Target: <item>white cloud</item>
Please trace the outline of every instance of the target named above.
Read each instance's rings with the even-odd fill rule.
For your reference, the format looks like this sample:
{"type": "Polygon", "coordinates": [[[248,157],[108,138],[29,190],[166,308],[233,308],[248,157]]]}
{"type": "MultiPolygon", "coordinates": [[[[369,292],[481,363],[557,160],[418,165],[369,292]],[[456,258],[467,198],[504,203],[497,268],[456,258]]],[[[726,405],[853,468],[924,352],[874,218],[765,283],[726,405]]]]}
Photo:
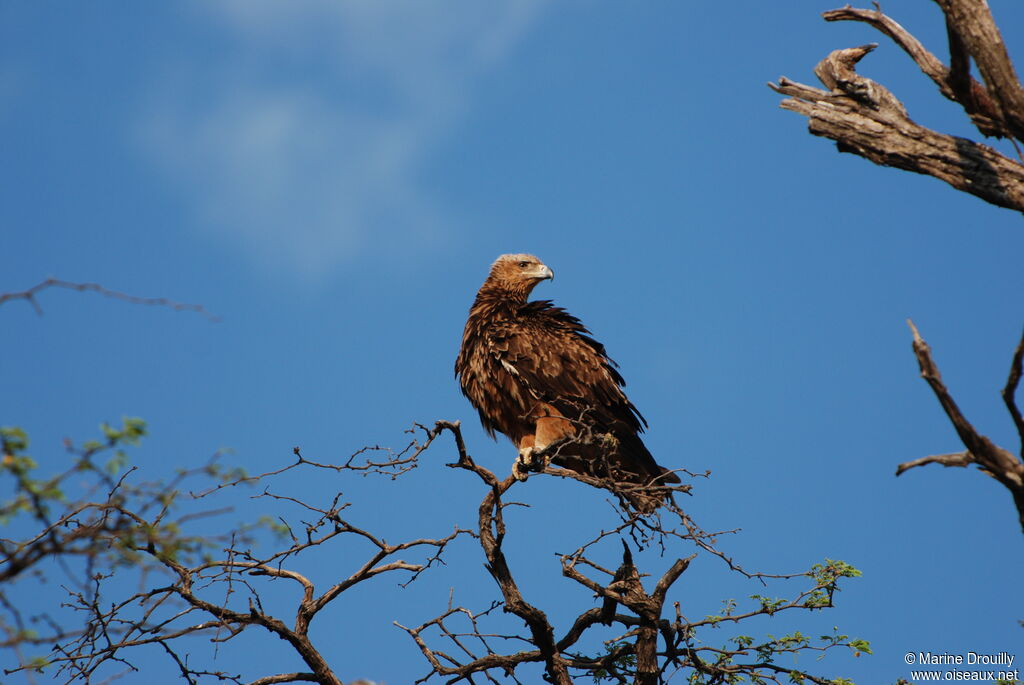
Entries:
{"type": "Polygon", "coordinates": [[[509,52],[540,12],[540,0],[435,3],[418,0],[229,0],[195,3],[191,16],[217,41],[204,63],[185,53],[157,84],[141,128],[144,146],[150,156],[184,192],[202,225],[244,246],[266,262],[315,280],[372,244],[416,243],[436,235],[444,221],[417,181],[420,165],[464,113],[475,79],[509,52]]]}

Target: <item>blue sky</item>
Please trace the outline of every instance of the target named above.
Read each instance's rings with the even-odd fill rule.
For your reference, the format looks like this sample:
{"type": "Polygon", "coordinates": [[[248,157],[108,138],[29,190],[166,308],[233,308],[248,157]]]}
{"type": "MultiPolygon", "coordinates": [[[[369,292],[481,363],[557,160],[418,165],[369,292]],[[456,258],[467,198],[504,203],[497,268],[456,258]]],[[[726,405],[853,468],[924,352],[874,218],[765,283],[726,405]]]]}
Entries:
{"type": "MultiPolygon", "coordinates": [[[[401,445],[410,423],[462,419],[472,454],[503,475],[515,451],[485,437],[451,375],[465,314],[490,262],[502,252],[535,252],[558,276],[536,290],[582,318],[621,366],[631,398],[652,424],[646,441],[661,464],[714,473],[697,484],[688,509],[709,529],[743,528],[720,544],[748,567],[769,572],[797,572],[826,557],[845,559],[865,572],[840,595],[838,608],[796,625],[839,629],[872,642],[875,655],[798,664],[869,684],[909,677],[904,652],[1010,651],[1022,659],[1021,537],[1009,494],[979,473],[933,467],[893,477],[898,462],[962,448],[916,368],[905,319],[914,318],[967,417],[996,442],[1016,452],[1015,432],[998,395],[1022,326],[1022,217],[952,190],[938,181],[872,165],[807,134],[803,118],[781,110],[765,83],[781,75],[813,84],[812,66],[832,49],[880,41],[860,69],[899,95],[916,121],[945,132],[976,138],[955,106],[944,100],[900,51],[864,25],[822,23],[820,4],[448,2],[217,2],[0,4],[0,291],[21,290],[49,276],[204,305],[223,321],[57,291],[42,295],[43,317],[17,301],[0,309],[5,349],[0,424],[27,428],[37,460],[59,467],[62,438],[91,439],[99,422],[141,415],[152,432],[133,462],[153,473],[199,463],[220,447],[253,472],[286,463],[295,444],[308,455],[339,460],[366,444],[401,445]]],[[[402,592],[387,578],[318,619],[343,679],[365,677],[396,685],[425,673],[424,661],[391,620],[413,625],[444,610],[450,587],[476,609],[494,595],[477,549],[466,543],[445,567],[402,592]]],[[[554,553],[570,550],[610,514],[599,493],[537,477],[519,489],[524,502],[511,561],[534,601],[562,620],[588,608],[592,600],[560,577],[554,553]]],[[[433,452],[403,490],[361,479],[282,484],[353,498],[355,520],[397,539],[469,524],[483,492],[471,477],[444,468],[448,447],[433,452]]],[[[700,558],[681,580],[677,598],[697,614],[715,612],[721,599],[754,593],[711,559],[700,558]]],[[[943,21],[934,3],[900,1],[883,8],[942,57],[943,21]]],[[[1012,55],[1024,54],[1024,8],[1003,0],[991,3],[1012,55]]],[[[282,669],[270,638],[259,638],[257,657],[221,649],[220,667],[282,669]]],[[[355,562],[341,548],[323,553],[318,574],[355,562]]],[[[780,618],[757,628],[777,635],[792,627],[780,618]]]]}

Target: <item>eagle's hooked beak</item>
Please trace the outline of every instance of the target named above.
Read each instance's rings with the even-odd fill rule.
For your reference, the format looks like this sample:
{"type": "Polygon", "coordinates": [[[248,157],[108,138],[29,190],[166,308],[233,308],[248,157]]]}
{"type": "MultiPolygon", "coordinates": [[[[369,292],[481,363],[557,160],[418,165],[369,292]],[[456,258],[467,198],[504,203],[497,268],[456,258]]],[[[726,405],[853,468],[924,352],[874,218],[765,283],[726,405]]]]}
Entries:
{"type": "Polygon", "coordinates": [[[547,279],[554,280],[554,274],[552,270],[544,264],[540,265],[540,269],[538,277],[542,280],[547,279]]]}

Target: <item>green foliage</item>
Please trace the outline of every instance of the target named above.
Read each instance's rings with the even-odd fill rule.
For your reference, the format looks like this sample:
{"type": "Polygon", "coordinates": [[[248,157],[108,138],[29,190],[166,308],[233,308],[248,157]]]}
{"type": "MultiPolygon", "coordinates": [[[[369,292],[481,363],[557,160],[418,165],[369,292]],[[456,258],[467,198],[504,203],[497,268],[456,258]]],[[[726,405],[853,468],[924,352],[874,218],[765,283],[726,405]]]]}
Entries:
{"type": "Polygon", "coordinates": [[[759,602],[763,612],[770,615],[773,614],[787,604],[787,599],[772,599],[756,594],[750,596],[751,599],[759,602]]]}
{"type": "MultiPolygon", "coordinates": [[[[0,477],[11,481],[8,498],[0,503],[0,525],[6,529],[0,539],[0,583],[0,640],[9,645],[54,645],[65,633],[47,618],[45,624],[59,631],[45,638],[28,628],[16,606],[18,594],[28,594],[19,583],[42,582],[59,585],[68,593],[62,605],[99,620],[91,612],[99,611],[100,583],[115,575],[122,582],[124,570],[141,579],[153,574],[164,574],[176,564],[201,564],[231,541],[254,543],[252,531],[263,528],[279,538],[290,534],[286,525],[268,518],[256,523],[234,527],[228,535],[187,533],[184,522],[223,511],[184,510],[183,505],[203,499],[181,487],[186,480],[199,478],[207,485],[212,478],[214,489],[246,480],[244,472],[211,462],[196,469],[182,471],[169,481],[136,481],[130,477],[128,449],[139,447],[147,432],[145,421],[127,416],[119,426],[100,424],[101,438],[83,442],[79,447],[68,441],[64,445],[70,456],[63,471],[44,473],[38,462],[27,454],[30,438],[18,427],[0,427],[0,477]]],[[[40,672],[55,663],[53,652],[47,657],[19,657],[21,669],[40,672]]],[[[56,461],[49,457],[43,462],[51,467],[56,461]]],[[[73,634],[89,634],[88,628],[73,634]]]]}
{"type": "Polygon", "coordinates": [[[743,635],[732,637],[731,641],[733,641],[739,648],[743,649],[751,646],[754,641],[754,637],[743,635]]]}
{"type": "Polygon", "coordinates": [[[804,606],[809,609],[819,609],[832,606],[833,594],[838,588],[838,582],[840,578],[849,578],[861,576],[861,571],[841,560],[826,559],[824,564],[815,564],[812,568],[810,574],[818,585],[809,593],[804,602],[804,606]]]}
{"type": "Polygon", "coordinates": [[[291,538],[293,533],[290,528],[281,521],[270,516],[265,515],[258,518],[257,525],[273,533],[278,539],[291,538]]]}
{"type": "Polygon", "coordinates": [[[846,577],[860,577],[862,572],[846,562],[839,560],[826,559],[824,564],[815,564],[812,568],[811,572],[814,578],[821,584],[834,584],[839,578],[846,577]]]}
{"type": "MultiPolygon", "coordinates": [[[[706,616],[700,621],[674,627],[680,637],[677,643],[666,650],[680,655],[683,659],[676,665],[689,664],[691,669],[686,680],[692,685],[705,685],[709,683],[749,683],[756,685],[785,681],[804,684],[814,682],[804,670],[778,671],[777,666],[785,655],[814,654],[821,660],[827,651],[839,648],[849,648],[856,656],[872,653],[869,642],[862,639],[853,639],[834,628],[832,633],[813,637],[798,630],[779,636],[768,633],[759,639],[747,632],[733,636],[719,648],[707,646],[699,636],[699,627],[717,628],[727,623],[747,623],[758,617],[767,620],[783,611],[802,610],[819,610],[831,607],[833,594],[839,590],[842,579],[861,577],[861,571],[844,561],[827,559],[821,563],[815,564],[806,573],[782,577],[780,582],[789,579],[810,579],[811,586],[788,596],[748,595],[754,605],[742,606],[733,599],[725,600],[719,613],[706,616]]],[[[631,682],[634,663],[627,660],[617,647],[607,647],[607,654],[615,654],[614,666],[595,673],[595,682],[606,680],[618,683],[631,682]]],[[[841,678],[828,681],[834,685],[854,685],[850,681],[841,678]]]]}
{"type": "Polygon", "coordinates": [[[40,657],[35,657],[30,660],[26,666],[28,671],[30,670],[42,673],[44,668],[51,663],[46,658],[40,657]]]}
{"type": "Polygon", "coordinates": [[[29,442],[27,434],[19,427],[0,427],[0,441],[5,455],[21,452],[27,449],[29,442]]]}
{"type": "Polygon", "coordinates": [[[722,613],[717,615],[710,615],[704,618],[710,625],[715,626],[731,617],[733,614],[737,606],[736,600],[731,598],[723,601],[723,606],[722,613]]]}
{"type": "MultiPolygon", "coordinates": [[[[28,570],[59,557],[63,573],[72,565],[88,574],[71,589],[65,605],[101,621],[100,589],[123,583],[125,569],[139,579],[160,573],[171,580],[186,577],[233,586],[239,570],[258,559],[268,567],[248,573],[252,577],[271,574],[283,559],[346,530],[337,519],[337,501],[321,511],[320,521],[296,533],[284,520],[267,514],[220,537],[192,533],[187,521],[224,510],[200,511],[183,506],[235,486],[257,482],[265,476],[249,476],[244,469],[224,466],[215,459],[197,468],[179,470],[169,482],[135,481],[127,452],[140,445],[147,432],[145,421],[125,417],[120,426],[100,425],[101,438],[66,447],[72,458],[63,473],[41,475],[39,464],[28,454],[29,438],[21,428],[0,428],[3,451],[0,476],[14,480],[13,496],[0,503],[0,525],[9,525],[19,516],[30,524],[31,533],[19,542],[15,536],[0,538],[3,555],[10,561],[1,595],[28,570]],[[259,530],[283,542],[286,549],[261,559],[252,553],[259,530]],[[206,487],[195,495],[181,484],[198,478],[206,487]],[[213,557],[227,546],[232,551],[227,561],[215,561],[213,557]]],[[[780,596],[751,594],[748,600],[725,599],[719,612],[691,622],[679,616],[674,624],[663,618],[659,626],[659,653],[693,685],[716,683],[808,683],[807,671],[779,669],[780,658],[810,653],[823,656],[829,649],[849,647],[856,656],[872,653],[869,642],[834,632],[814,638],[798,631],[779,636],[751,633],[759,621],[769,621],[781,611],[828,609],[843,579],[861,576],[860,571],[843,561],[827,559],[803,574],[764,577],[775,583],[798,582],[802,586],[780,596]],[[710,629],[743,622],[745,630],[718,647],[706,643],[710,629]]],[[[635,679],[637,667],[635,623],[626,623],[626,634],[607,642],[597,657],[578,656],[595,683],[629,683],[635,679]]],[[[161,605],[172,593],[169,585],[158,583],[109,611],[120,618],[121,613],[161,605]]],[[[0,630],[11,644],[53,645],[57,639],[46,640],[0,614],[0,630]]],[[[44,657],[20,659],[21,670],[65,669],[68,658],[55,651],[44,657]]],[[[90,645],[92,626],[87,623],[78,644],[90,645]]],[[[132,630],[149,631],[140,621],[132,630]]],[[[833,685],[853,685],[840,678],[833,685]]],[[[42,578],[50,572],[34,569],[42,578]]]]}
{"type": "Polygon", "coordinates": [[[213,462],[204,466],[204,474],[223,484],[244,482],[251,479],[248,473],[243,467],[227,467],[217,462],[213,462]]]}
{"type": "Polygon", "coordinates": [[[31,477],[39,465],[32,457],[25,453],[29,445],[29,438],[21,427],[0,427],[0,473],[12,476],[16,481],[15,496],[9,500],[0,504],[0,525],[6,525],[18,515],[32,510],[34,504],[45,508],[45,499],[58,497],[62,494],[53,485],[31,477]]]}
{"type": "Polygon", "coordinates": [[[607,666],[592,671],[593,682],[598,683],[606,681],[622,682],[624,675],[632,672],[636,666],[636,657],[634,653],[629,651],[626,643],[613,643],[605,646],[606,651],[604,656],[607,666]]]}
{"type": "MultiPolygon", "coordinates": [[[[147,435],[146,424],[142,419],[131,417],[124,417],[122,427],[118,429],[103,422],[100,427],[107,440],[107,447],[114,448],[122,445],[136,447],[141,444],[141,438],[147,435]]],[[[128,462],[127,452],[119,448],[113,450],[112,456],[103,467],[109,475],[115,475],[123,470],[128,462]]]]}
{"type": "MultiPolygon", "coordinates": [[[[110,452],[111,456],[102,469],[110,477],[122,471],[128,463],[128,456],[121,446],[137,447],[146,432],[146,424],[141,418],[125,417],[119,429],[104,422],[99,427],[106,440],[100,441],[90,440],[77,449],[71,444],[67,445],[68,451],[76,456],[69,469],[62,473],[45,478],[38,475],[39,463],[26,453],[29,443],[28,435],[19,427],[0,427],[0,446],[2,453],[0,460],[0,473],[12,476],[15,481],[15,495],[0,505],[0,525],[8,525],[20,514],[30,514],[41,520],[48,520],[55,507],[67,504],[68,499],[62,486],[72,473],[97,471],[94,459],[103,452],[110,452]]],[[[101,482],[112,487],[114,482],[105,477],[101,482]]]]}
{"type": "Polygon", "coordinates": [[[123,417],[121,429],[115,428],[104,422],[100,427],[107,439],[108,446],[122,445],[135,446],[139,446],[141,442],[141,438],[147,435],[146,422],[139,418],[131,417],[123,417]]]}
{"type": "Polygon", "coordinates": [[[860,653],[873,654],[868,641],[860,639],[851,640],[848,644],[854,651],[855,655],[859,657],[860,653]]]}

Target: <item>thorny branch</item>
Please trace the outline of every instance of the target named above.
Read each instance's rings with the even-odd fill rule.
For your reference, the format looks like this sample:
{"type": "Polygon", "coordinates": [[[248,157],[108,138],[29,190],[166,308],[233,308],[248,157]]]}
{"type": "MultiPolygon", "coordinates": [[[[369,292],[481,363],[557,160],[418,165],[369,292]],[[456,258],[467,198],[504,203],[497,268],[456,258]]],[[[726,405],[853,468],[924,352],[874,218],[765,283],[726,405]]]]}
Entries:
{"type": "MultiPolygon", "coordinates": [[[[382,575],[403,571],[406,585],[439,562],[450,542],[472,532],[457,528],[445,537],[416,539],[392,544],[340,516],[348,506],[338,493],[327,506],[316,506],[300,496],[277,495],[268,488],[258,495],[318,516],[303,525],[303,532],[284,521],[272,529],[285,544],[260,553],[258,525],[241,526],[227,540],[209,536],[183,536],[182,525],[205,514],[192,511],[172,517],[172,512],[188,502],[204,502],[223,488],[207,488],[194,495],[181,494],[185,483],[198,477],[221,479],[223,487],[264,482],[295,467],[393,475],[406,471],[425,447],[414,440],[390,460],[357,460],[363,449],[340,466],[320,464],[302,459],[288,467],[253,476],[211,465],[181,473],[169,483],[137,484],[128,478],[132,469],[116,480],[92,465],[103,450],[116,448],[127,433],[110,430],[110,443],[76,451],[77,461],[65,474],[43,481],[32,478],[32,460],[22,454],[27,443],[17,432],[5,429],[3,449],[7,469],[18,476],[23,496],[4,507],[3,512],[28,514],[44,526],[42,532],[21,540],[2,540],[4,555],[0,580],[9,584],[25,574],[41,572],[39,565],[46,557],[61,560],[84,557],[87,563],[65,565],[70,584],[64,606],[80,616],[81,629],[69,630],[50,620],[52,631],[43,639],[32,637],[16,604],[1,596],[7,616],[0,619],[10,647],[54,645],[46,658],[23,659],[6,673],[47,668],[66,681],[94,680],[112,663],[133,669],[136,649],[149,645],[161,648],[184,680],[195,683],[204,678],[241,683],[241,675],[192,667],[178,643],[189,636],[206,636],[216,644],[226,643],[248,629],[261,629],[287,642],[309,670],[262,677],[257,683],[306,681],[341,685],[330,663],[310,639],[309,629],[316,616],[348,589],[382,575]],[[354,570],[321,586],[297,567],[308,550],[349,539],[369,543],[370,551],[354,570]],[[264,609],[260,578],[295,583],[302,593],[292,620],[282,620],[264,609]],[[50,520],[49,512],[63,497],[57,487],[72,473],[82,473],[83,467],[95,472],[104,488],[86,493],[100,498],[69,504],[65,512],[50,520]],[[134,569],[140,590],[122,597],[126,568],[134,569]],[[401,555],[415,552],[420,559],[406,561],[401,555]]],[[[134,423],[136,437],[145,433],[142,425],[134,423]]]]}
{"type": "MultiPolygon", "coordinates": [[[[1001,483],[1012,495],[1023,531],[1024,527],[1024,463],[1007,450],[996,445],[987,437],[979,433],[963,414],[943,382],[937,365],[932,358],[930,348],[921,336],[913,322],[908,320],[913,336],[913,349],[918,362],[922,378],[928,383],[965,447],[967,451],[921,458],[900,464],[896,472],[897,476],[909,469],[931,463],[961,467],[974,463],[985,473],[1001,483]]],[[[1001,393],[1020,436],[1024,457],[1024,430],[1014,398],[1021,375],[1022,358],[1024,354],[1024,336],[1013,355],[1008,382],[1001,393]]]]}
{"type": "MultiPolygon", "coordinates": [[[[736,648],[714,648],[697,640],[696,630],[728,622],[739,622],[792,609],[819,609],[831,606],[839,578],[857,575],[856,570],[838,561],[816,566],[810,573],[781,575],[747,573],[714,547],[714,535],[703,531],[668,497],[659,511],[645,516],[619,498],[621,523],[579,546],[573,553],[560,555],[563,575],[591,591],[604,606],[585,608],[561,634],[547,614],[527,600],[506,559],[503,545],[508,534],[502,497],[519,483],[512,475],[501,481],[492,471],[476,463],[466,450],[459,422],[437,422],[435,430],[452,432],[459,458],[448,466],[474,473],[489,488],[478,510],[478,537],[488,570],[502,596],[501,608],[524,621],[526,634],[486,632],[482,622],[496,606],[479,613],[449,604],[446,611],[414,628],[395,623],[409,634],[431,668],[418,684],[438,674],[448,683],[471,682],[477,674],[496,684],[495,673],[522,683],[518,669],[529,663],[541,664],[546,682],[571,683],[580,676],[650,685],[664,681],[672,671],[695,671],[694,682],[724,683],[744,674],[764,682],[788,682],[793,672],[808,682],[827,683],[832,681],[770,663],[773,654],[811,650],[824,651],[841,645],[867,651],[867,644],[837,634],[821,645],[812,645],[803,637],[741,644],[736,648]],[[732,569],[758,580],[812,578],[812,587],[797,593],[791,600],[774,600],[758,597],[758,608],[739,613],[731,603],[724,616],[710,616],[697,620],[684,619],[677,603],[674,621],[664,615],[668,592],[702,550],[724,560],[732,569]],[[695,545],[698,551],[674,561],[656,583],[652,592],[646,591],[624,535],[640,550],[652,547],[667,551],[667,539],[695,545]],[[586,633],[617,623],[627,632],[605,641],[605,653],[592,656],[577,650],[586,633]],[[605,540],[620,539],[624,556],[618,571],[611,571],[586,556],[605,540]],[[428,634],[435,632],[455,648],[451,652],[432,645],[428,634]],[[594,580],[581,571],[582,566],[610,577],[605,583],[594,580]],[[452,625],[459,620],[469,624],[461,631],[452,625]],[[754,655],[761,657],[742,664],[737,660],[754,655]],[[614,611],[617,603],[630,613],[614,611]],[[678,518],[677,526],[666,523],[678,518]],[[498,650],[507,643],[512,649],[498,650]],[[521,648],[525,641],[532,649],[521,648]]],[[[616,485],[565,469],[547,468],[540,473],[571,479],[615,492],[616,485]]],[[[689,493],[689,485],[675,491],[689,493]]]]}
{"type": "Polygon", "coordinates": [[[21,540],[4,540],[9,584],[39,569],[41,544],[47,558],[85,558],[85,564],[66,564],[68,595],[63,605],[80,616],[79,629],[67,630],[56,618],[32,617],[53,629],[45,641],[28,637],[26,618],[8,598],[0,597],[9,647],[54,646],[42,660],[19,656],[15,672],[46,668],[63,681],[96,681],[115,668],[133,670],[139,648],[158,648],[185,682],[246,682],[241,674],[191,665],[189,647],[201,636],[220,649],[248,630],[281,638],[302,661],[303,669],[262,676],[251,683],[310,682],[340,684],[337,667],[309,636],[315,618],[350,588],[388,573],[401,572],[406,585],[440,561],[449,545],[466,534],[477,539],[500,598],[479,612],[455,605],[452,596],[443,612],[415,627],[402,626],[430,667],[420,683],[436,675],[450,682],[533,682],[539,669],[547,682],[569,685],[581,676],[651,685],[684,671],[693,683],[725,683],[741,677],[779,684],[795,673],[808,682],[829,682],[814,675],[774,664],[778,655],[843,648],[868,651],[867,644],[838,634],[811,641],[798,634],[758,641],[741,637],[717,647],[700,631],[798,609],[815,610],[830,607],[840,579],[859,573],[842,562],[827,561],[802,574],[776,575],[746,572],[716,546],[718,536],[735,531],[705,532],[676,504],[673,494],[690,492],[690,486],[654,487],[662,506],[646,515],[630,505],[642,493],[620,491],[620,484],[551,466],[529,477],[557,476],[610,491],[618,521],[560,557],[562,575],[595,595],[575,618],[561,625],[527,596],[513,572],[504,544],[511,533],[505,517],[508,490],[525,485],[511,475],[502,480],[470,457],[458,422],[439,421],[431,428],[415,424],[413,441],[401,451],[367,448],[338,463],[307,460],[296,447],[294,463],[254,476],[219,466],[215,457],[207,466],[183,472],[170,483],[136,484],[133,469],[115,477],[96,467],[99,455],[144,434],[144,425],[132,419],[123,430],[107,429],[108,442],[73,452],[80,458],[68,474],[88,463],[100,485],[58,515],[50,516],[62,478],[35,480],[22,435],[4,432],[5,464],[29,496],[9,511],[32,516],[44,531],[21,540]],[[306,492],[286,493],[269,483],[294,470],[395,477],[420,463],[423,453],[444,433],[452,434],[457,458],[447,466],[474,474],[485,488],[473,531],[456,527],[448,536],[393,543],[347,519],[350,506],[339,493],[318,504],[306,492]],[[668,600],[671,589],[702,553],[759,583],[803,581],[806,585],[783,600],[753,595],[754,605],[741,609],[730,599],[719,614],[686,619],[681,606],[668,600]],[[254,526],[242,527],[223,539],[184,534],[185,525],[223,510],[180,511],[188,503],[207,505],[236,486],[263,486],[253,497],[305,517],[291,522],[283,515],[254,526]],[[369,549],[348,572],[321,580],[302,568],[310,550],[347,541],[369,549]],[[645,551],[671,555],[678,545],[691,546],[690,556],[675,558],[649,589],[632,557],[645,551]],[[266,580],[292,585],[299,593],[289,618],[270,611],[265,603],[266,580]],[[598,557],[615,540],[622,548],[622,562],[615,571],[598,557]],[[524,622],[524,628],[507,630],[501,612],[524,622]],[[195,478],[220,481],[215,487],[186,488],[195,478]],[[260,524],[278,535],[267,551],[260,524]],[[92,544],[76,554],[77,535],[92,544]],[[124,582],[125,569],[133,570],[138,584],[124,582]]]}

